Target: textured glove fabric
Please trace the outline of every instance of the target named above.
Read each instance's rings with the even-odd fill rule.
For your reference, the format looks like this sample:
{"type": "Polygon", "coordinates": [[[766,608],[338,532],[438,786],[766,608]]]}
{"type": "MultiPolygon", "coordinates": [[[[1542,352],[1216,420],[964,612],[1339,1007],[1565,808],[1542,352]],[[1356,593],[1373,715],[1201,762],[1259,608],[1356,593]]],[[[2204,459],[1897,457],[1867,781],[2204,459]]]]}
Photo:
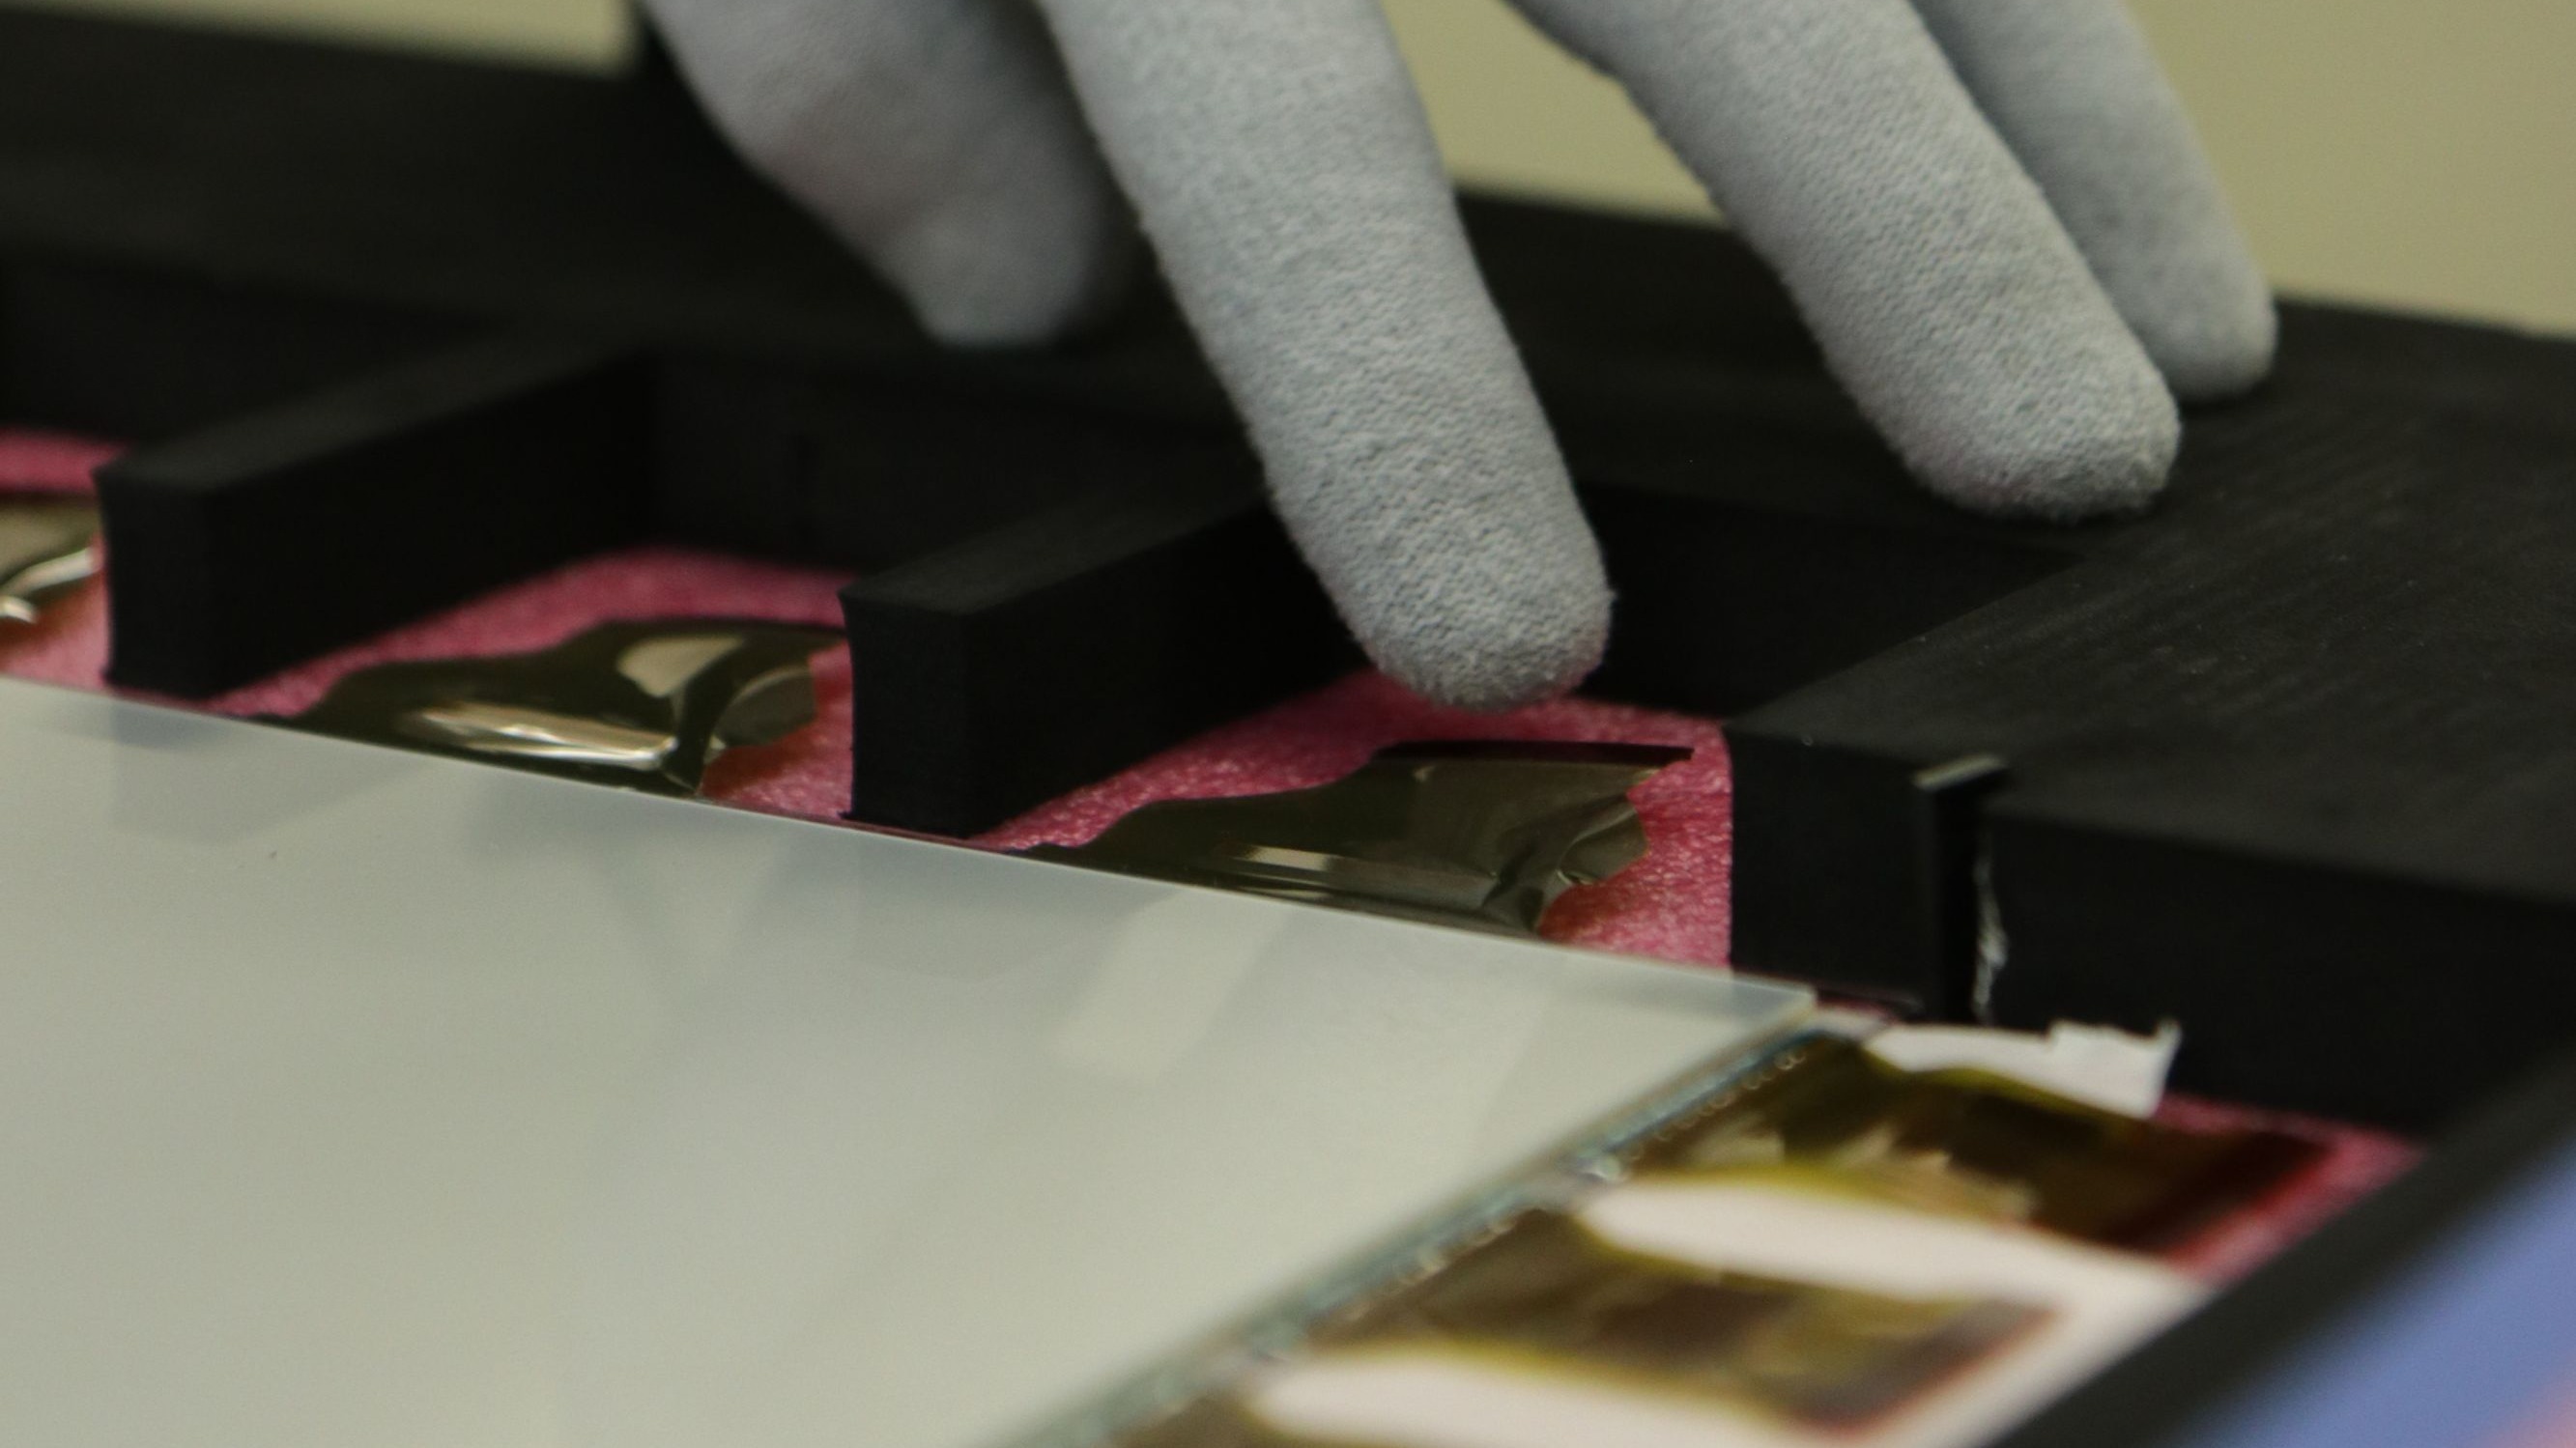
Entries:
{"type": "Polygon", "coordinates": [[[2178,97],[2164,79],[2134,21],[2118,0],[1918,0],[1918,7],[1971,94],[2038,184],[2119,311],[2176,392],[2188,401],[2241,395],[2269,373],[2278,325],[2269,288],[2248,253],[2178,97]]]}
{"type": "Polygon", "coordinates": [[[1502,707],[1573,685],[1598,661],[1608,633],[1609,595],[1600,560],[1518,356],[1481,286],[1432,136],[1376,0],[1186,0],[1042,0],[1096,129],[1210,358],[1247,420],[1287,527],[1378,664],[1428,693],[1468,707],[1502,707]]]}
{"type": "Polygon", "coordinates": [[[1046,342],[1073,329],[1114,302],[1137,254],[1132,227],[1034,12],[1012,0],[643,0],[677,61],[715,120],[752,163],[818,215],[901,291],[932,334],[961,346],[1046,342]]]}
{"type": "MultiPolygon", "coordinates": [[[[1550,434],[1470,256],[1426,123],[1376,0],[645,0],[711,112],[751,157],[877,264],[940,337],[977,344],[1058,336],[1110,301],[1141,226],[1260,451],[1279,513],[1372,658],[1417,691],[1444,702],[1499,708],[1569,687],[1599,659],[1610,593],[1550,434]]],[[[2065,518],[2144,505],[2170,470],[2180,431],[2173,398],[2242,391],[2269,366],[2273,312],[2173,96],[2116,0],[1513,0],[1537,25],[1624,83],[1750,242],[1781,272],[1838,376],[1920,479],[1947,498],[1984,511],[2065,518]]]]}
{"type": "Polygon", "coordinates": [[[1745,238],[1780,271],[1838,376],[1923,481],[1949,499],[1985,511],[2067,517],[2143,506],[2165,479],[2179,442],[2179,419],[2163,381],[2034,183],[1978,109],[1908,0],[1520,0],[1534,22],[1623,81],[1745,238]]]}

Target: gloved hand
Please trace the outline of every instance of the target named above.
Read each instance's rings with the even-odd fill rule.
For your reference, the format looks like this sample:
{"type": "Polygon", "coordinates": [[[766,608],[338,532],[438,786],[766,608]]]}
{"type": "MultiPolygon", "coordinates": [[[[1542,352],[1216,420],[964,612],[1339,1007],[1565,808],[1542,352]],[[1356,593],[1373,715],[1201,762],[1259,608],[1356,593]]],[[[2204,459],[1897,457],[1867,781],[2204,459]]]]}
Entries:
{"type": "MultiPolygon", "coordinates": [[[[1427,124],[1376,0],[644,0],[713,115],[747,154],[876,264],[939,337],[970,346],[1038,342],[1078,326],[1113,298],[1134,246],[1123,190],[1264,460],[1277,509],[1357,636],[1382,668],[1429,698],[1502,708],[1571,686],[1599,660],[1611,605],[1600,561],[1524,372],[1476,273],[1427,124]]],[[[2063,518],[2143,506],[2164,480],[2178,445],[2174,397],[2231,394],[2259,380],[2272,357],[2274,313],[2175,100],[2117,0],[1515,0],[1538,25],[1625,84],[1741,232],[1783,275],[1837,374],[1926,486],[1978,511],[2063,518]]]]}

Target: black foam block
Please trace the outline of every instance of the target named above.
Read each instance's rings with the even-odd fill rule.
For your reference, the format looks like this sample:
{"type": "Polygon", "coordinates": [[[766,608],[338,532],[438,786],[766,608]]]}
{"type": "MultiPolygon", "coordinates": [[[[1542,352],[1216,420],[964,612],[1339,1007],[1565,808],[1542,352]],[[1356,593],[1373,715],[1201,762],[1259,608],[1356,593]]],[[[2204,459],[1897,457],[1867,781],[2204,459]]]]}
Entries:
{"type": "Polygon", "coordinates": [[[2293,309],[2282,377],[2256,402],[2194,420],[2173,494],[2152,518],[2098,535],[2080,563],[1733,723],[1743,856],[1737,879],[1737,953],[1746,963],[1923,992],[1937,1008],[2035,1025],[2057,1016],[2186,1027],[2183,1079],[2249,1096],[2420,1124],[2464,1104],[2569,1035],[2576,1018],[2576,641],[2576,410],[2576,349],[2423,322],[2293,309]],[[1924,829],[1920,772],[1983,755],[2009,770],[1952,829],[1924,829]],[[1965,957],[1943,918],[1986,916],[1982,958],[1965,957]]]}
{"type": "Polygon", "coordinates": [[[189,276],[46,257],[0,259],[0,404],[11,418],[108,438],[148,441],[215,424],[462,341],[479,329],[395,307],[290,295],[213,276],[189,276]]]}
{"type": "Polygon", "coordinates": [[[1354,668],[1359,656],[1249,480],[1227,489],[1164,480],[1105,486],[1001,530],[854,585],[843,593],[854,672],[854,817],[948,835],[972,834],[1209,727],[1354,668]]]}
{"type": "Polygon", "coordinates": [[[593,343],[512,337],[471,344],[129,455],[99,473],[103,519],[116,559],[110,679],[121,685],[190,697],[207,696],[644,531],[648,372],[637,359],[593,343]]]}
{"type": "Polygon", "coordinates": [[[1103,488],[1143,481],[1182,485],[1162,492],[1179,500],[1210,491],[1243,494],[1258,472],[1231,420],[1180,421],[1004,385],[977,367],[885,367],[838,359],[689,350],[666,353],[655,397],[655,514],[663,531],[695,543],[876,572],[907,564],[1103,488]]]}

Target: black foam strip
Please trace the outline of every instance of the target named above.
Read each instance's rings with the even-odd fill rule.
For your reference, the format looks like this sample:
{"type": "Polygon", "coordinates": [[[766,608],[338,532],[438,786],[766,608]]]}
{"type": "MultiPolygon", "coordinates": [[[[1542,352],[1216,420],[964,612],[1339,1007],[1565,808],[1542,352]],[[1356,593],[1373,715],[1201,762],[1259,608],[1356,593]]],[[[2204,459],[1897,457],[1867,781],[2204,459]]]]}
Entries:
{"type": "Polygon", "coordinates": [[[647,523],[644,488],[649,373],[641,362],[611,347],[543,338],[503,337],[456,349],[122,458],[98,476],[104,523],[115,561],[111,681],[188,698],[211,695],[566,560],[640,535],[647,523]]]}
{"type": "Polygon", "coordinates": [[[1073,787],[1094,781],[1198,731],[1327,680],[1358,663],[1358,654],[1257,492],[1247,486],[1214,489],[1160,481],[1111,486],[844,591],[854,675],[854,818],[955,836],[980,832],[1073,787]]]}

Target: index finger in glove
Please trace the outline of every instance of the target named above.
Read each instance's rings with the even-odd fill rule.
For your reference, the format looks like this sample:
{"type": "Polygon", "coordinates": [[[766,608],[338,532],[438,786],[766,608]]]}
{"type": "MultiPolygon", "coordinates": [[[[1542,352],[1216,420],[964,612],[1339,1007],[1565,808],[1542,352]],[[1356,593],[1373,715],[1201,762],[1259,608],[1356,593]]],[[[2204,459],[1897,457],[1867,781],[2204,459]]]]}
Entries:
{"type": "Polygon", "coordinates": [[[2066,516],[2142,505],[2161,485],[2179,445],[2179,424],[2170,393],[2033,182],[1980,113],[1908,0],[1516,0],[1538,24],[1621,80],[1751,244],[1780,271],[1839,378],[1919,477],[1952,500],[1990,511],[2066,516]]]}
{"type": "Polygon", "coordinates": [[[2268,286],[2248,253],[2182,106],[2121,0],[1917,0],[1917,7],[1984,111],[2036,180],[2131,328],[2179,394],[2194,398],[2227,396],[2250,388],[2268,371],[2278,330],[2268,286]]]}
{"type": "Polygon", "coordinates": [[[1566,688],[1596,664],[1607,633],[1608,591],[1597,552],[1520,361],[1479,278],[1427,123],[1376,0],[1042,0],[1085,113],[1142,220],[1176,295],[1251,430],[1281,516],[1355,633],[1379,665],[1427,697],[1472,707],[1503,707],[1566,688]]]}

